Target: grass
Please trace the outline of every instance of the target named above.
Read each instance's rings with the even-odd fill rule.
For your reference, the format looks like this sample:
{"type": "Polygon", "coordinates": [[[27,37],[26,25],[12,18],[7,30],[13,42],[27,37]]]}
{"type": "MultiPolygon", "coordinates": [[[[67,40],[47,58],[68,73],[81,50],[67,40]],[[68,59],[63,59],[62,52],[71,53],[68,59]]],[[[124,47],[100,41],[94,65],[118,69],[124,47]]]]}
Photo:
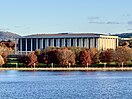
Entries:
{"type": "MultiPolygon", "coordinates": [[[[17,64],[17,67],[29,67],[27,66],[22,63],[18,63],[18,61],[12,61],[14,62],[9,62],[3,65],[2,67],[16,67],[17,64]]],[[[51,64],[47,64],[49,65],[43,63],[39,63],[38,66],[35,66],[39,68],[52,67],[51,64]]],[[[103,69],[104,65],[105,64],[101,63],[99,64],[95,64],[88,66],[89,67],[102,67],[103,69]]],[[[117,64],[112,64],[114,63],[110,64],[106,64],[106,67],[119,67],[117,64]]],[[[69,67],[68,65],[64,65],[64,66],[56,64],[53,64],[53,67],[69,67]]],[[[75,65],[71,65],[70,67],[87,67],[87,66],[77,64],[75,65]]],[[[123,68],[124,67],[132,67],[132,63],[128,63],[130,64],[124,64],[123,68]]],[[[121,67],[123,66],[119,66],[121,67]]]]}

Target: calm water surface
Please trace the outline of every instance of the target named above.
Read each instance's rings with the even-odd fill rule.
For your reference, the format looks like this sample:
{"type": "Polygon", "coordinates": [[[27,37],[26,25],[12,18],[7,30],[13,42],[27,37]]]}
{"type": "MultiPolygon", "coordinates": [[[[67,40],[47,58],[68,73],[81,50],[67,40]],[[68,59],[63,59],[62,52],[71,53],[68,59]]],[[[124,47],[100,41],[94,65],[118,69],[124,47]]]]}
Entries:
{"type": "Polygon", "coordinates": [[[0,99],[132,99],[132,72],[106,72],[83,72],[79,71],[69,72],[55,72],[35,71],[36,72],[30,71],[0,71],[0,99]]]}

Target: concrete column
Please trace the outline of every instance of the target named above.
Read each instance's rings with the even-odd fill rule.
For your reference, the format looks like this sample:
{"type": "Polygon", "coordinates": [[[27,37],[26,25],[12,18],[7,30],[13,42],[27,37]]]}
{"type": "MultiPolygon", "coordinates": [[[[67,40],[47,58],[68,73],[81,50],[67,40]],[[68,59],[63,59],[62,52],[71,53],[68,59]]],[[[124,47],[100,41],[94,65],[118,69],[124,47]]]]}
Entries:
{"type": "Polygon", "coordinates": [[[77,38],[76,38],[74,39],[73,40],[73,46],[77,47],[77,38]]]}
{"type": "Polygon", "coordinates": [[[54,46],[54,38],[52,39],[50,39],[50,46],[54,46]]]}
{"type": "Polygon", "coordinates": [[[61,44],[60,47],[64,46],[63,45],[63,39],[60,40],[61,44]]]}
{"type": "Polygon", "coordinates": [[[106,45],[105,43],[106,49],[108,49],[108,38],[104,38],[106,39],[106,43],[105,41],[106,45]]]}
{"type": "Polygon", "coordinates": [[[112,38],[110,39],[111,47],[112,49],[113,47],[112,48],[113,45],[112,38]]]}
{"type": "Polygon", "coordinates": [[[80,44],[78,44],[80,48],[81,46],[81,40],[80,37],[78,41],[80,41],[78,43],[80,44]]]}
{"type": "Polygon", "coordinates": [[[93,40],[94,39],[90,38],[90,48],[93,48],[93,40]]]}
{"type": "Polygon", "coordinates": [[[52,45],[54,48],[54,37],[52,40],[52,45]]]}
{"type": "Polygon", "coordinates": [[[36,49],[35,50],[39,49],[38,48],[38,38],[36,38],[36,49]]]}
{"type": "Polygon", "coordinates": [[[67,40],[67,46],[71,46],[71,38],[70,38],[68,39],[67,40]]]}
{"type": "Polygon", "coordinates": [[[113,49],[115,49],[116,45],[116,39],[114,37],[113,42],[113,49]]]}
{"type": "Polygon", "coordinates": [[[69,43],[69,46],[71,46],[71,37],[69,40],[70,45],[69,43]]]}
{"type": "Polygon", "coordinates": [[[81,47],[83,47],[83,38],[81,38],[81,47]]]}
{"type": "Polygon", "coordinates": [[[60,38],[59,38],[55,41],[57,41],[57,47],[60,47],[60,38]]]}
{"type": "Polygon", "coordinates": [[[49,39],[47,39],[49,38],[45,39],[45,48],[48,47],[49,47],[49,39]]]}
{"type": "Polygon", "coordinates": [[[43,41],[42,43],[42,39],[39,40],[39,45],[40,49],[44,48],[42,46],[43,41]]]}
{"type": "Polygon", "coordinates": [[[65,38],[63,38],[62,41],[62,46],[65,46],[65,38]]]}
{"type": "Polygon", "coordinates": [[[104,40],[104,47],[106,51],[107,46],[107,42],[105,37],[104,40]]]}
{"type": "Polygon", "coordinates": [[[104,45],[105,47],[104,42],[104,38],[102,38],[102,42],[103,48],[104,51],[104,45]]]}
{"type": "Polygon", "coordinates": [[[43,43],[43,39],[42,37],[41,44],[41,48],[44,48],[43,43]]]}
{"type": "Polygon", "coordinates": [[[108,38],[106,38],[106,43],[105,41],[106,45],[105,43],[106,49],[108,49],[108,38]]]}
{"type": "Polygon", "coordinates": [[[86,45],[87,43],[86,47],[89,48],[89,39],[87,37],[86,42],[87,42],[86,45]]]}
{"type": "Polygon", "coordinates": [[[99,51],[99,38],[95,38],[96,40],[96,47],[99,51]]]}
{"type": "Polygon", "coordinates": [[[79,40],[79,46],[82,47],[83,47],[83,39],[81,37],[79,40]]]}
{"type": "Polygon", "coordinates": [[[87,39],[85,37],[84,42],[84,47],[88,48],[87,47],[87,39]]]}
{"type": "Polygon", "coordinates": [[[106,46],[107,42],[106,44],[106,38],[104,38],[104,50],[106,50],[106,46]]]}

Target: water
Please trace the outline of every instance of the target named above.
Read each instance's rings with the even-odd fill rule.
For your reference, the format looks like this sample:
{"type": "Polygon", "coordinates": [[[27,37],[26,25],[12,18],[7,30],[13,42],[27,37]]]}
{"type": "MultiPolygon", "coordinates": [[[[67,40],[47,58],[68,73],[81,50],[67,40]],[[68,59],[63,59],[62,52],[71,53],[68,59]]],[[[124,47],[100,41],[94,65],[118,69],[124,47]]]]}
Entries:
{"type": "Polygon", "coordinates": [[[106,72],[83,72],[79,71],[69,72],[55,72],[35,71],[36,72],[30,71],[0,71],[0,99],[132,99],[132,72],[106,72]]]}

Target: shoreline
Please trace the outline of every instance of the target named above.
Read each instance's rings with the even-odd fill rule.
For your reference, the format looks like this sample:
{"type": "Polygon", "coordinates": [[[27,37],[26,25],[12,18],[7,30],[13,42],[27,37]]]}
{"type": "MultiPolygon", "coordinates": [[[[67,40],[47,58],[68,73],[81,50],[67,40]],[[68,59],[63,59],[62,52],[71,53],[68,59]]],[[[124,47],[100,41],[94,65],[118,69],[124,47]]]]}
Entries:
{"type": "Polygon", "coordinates": [[[82,67],[75,67],[77,68],[73,67],[68,68],[62,67],[58,68],[0,68],[0,70],[13,70],[28,71],[132,71],[132,67],[102,67],[104,68],[100,67],[102,68],[98,67],[100,68],[92,67],[87,67],[89,68],[85,67],[86,68],[82,67]]]}

